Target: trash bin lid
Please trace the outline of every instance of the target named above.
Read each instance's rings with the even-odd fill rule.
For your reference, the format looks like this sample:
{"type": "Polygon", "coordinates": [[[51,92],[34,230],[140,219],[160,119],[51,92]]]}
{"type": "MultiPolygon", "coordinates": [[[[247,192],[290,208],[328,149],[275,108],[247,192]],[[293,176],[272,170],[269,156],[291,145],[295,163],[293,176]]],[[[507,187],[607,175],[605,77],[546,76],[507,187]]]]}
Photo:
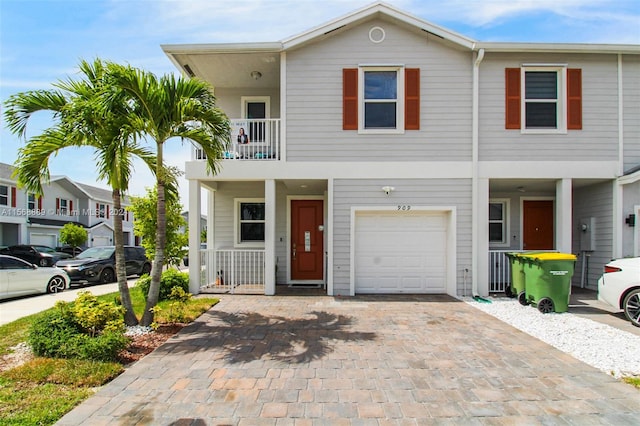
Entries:
{"type": "Polygon", "coordinates": [[[541,261],[567,260],[568,261],[576,261],[577,258],[575,254],[568,253],[546,252],[544,253],[538,253],[526,255],[528,257],[541,261]]]}

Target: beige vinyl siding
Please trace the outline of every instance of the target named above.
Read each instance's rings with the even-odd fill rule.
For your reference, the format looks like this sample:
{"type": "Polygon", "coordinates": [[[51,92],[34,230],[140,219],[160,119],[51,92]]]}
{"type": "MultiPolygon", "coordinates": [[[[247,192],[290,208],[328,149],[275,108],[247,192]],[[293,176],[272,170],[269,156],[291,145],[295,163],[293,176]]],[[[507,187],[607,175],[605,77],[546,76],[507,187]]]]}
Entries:
{"type": "Polygon", "coordinates": [[[640,57],[636,56],[625,55],[622,60],[623,80],[623,98],[624,112],[623,116],[624,122],[623,132],[624,138],[624,172],[640,165],[640,57]]]}
{"type": "Polygon", "coordinates": [[[487,53],[480,67],[479,142],[479,161],[614,161],[618,159],[618,130],[617,55],[541,54],[515,54],[487,53]],[[518,130],[505,130],[505,68],[515,68],[532,63],[539,64],[567,64],[568,68],[582,68],[582,130],[568,130],[566,134],[523,134],[518,130]]]}
{"type": "Polygon", "coordinates": [[[287,52],[287,92],[286,129],[288,161],[412,161],[420,160],[441,161],[465,161],[471,159],[471,54],[443,45],[441,41],[424,33],[409,32],[391,23],[376,20],[358,26],[296,51],[287,52]],[[342,68],[355,68],[362,64],[403,65],[408,68],[419,68],[421,77],[421,130],[411,130],[401,134],[374,135],[342,130],[342,68]],[[383,27],[387,38],[377,45],[369,40],[368,31],[375,26],[383,27]]]}
{"type": "MultiPolygon", "coordinates": [[[[457,294],[464,294],[464,268],[471,270],[471,180],[467,179],[364,179],[358,180],[336,179],[334,183],[333,216],[333,269],[334,289],[334,295],[348,295],[350,287],[350,263],[351,207],[356,206],[395,206],[400,205],[423,206],[452,206],[456,208],[456,233],[457,237],[456,270],[457,294]],[[391,196],[386,196],[380,189],[387,184],[395,188],[391,196]]],[[[466,293],[470,295],[471,283],[470,272],[466,281],[466,293]]]]}
{"type": "MultiPolygon", "coordinates": [[[[581,223],[581,219],[594,217],[596,230],[595,245],[595,251],[589,256],[589,269],[585,276],[586,288],[597,289],[597,280],[602,274],[602,268],[612,258],[613,248],[613,191],[614,183],[611,181],[573,189],[573,196],[574,203],[573,210],[573,220],[575,232],[573,232],[573,253],[580,254],[580,233],[577,229],[577,225],[581,223]]],[[[576,269],[573,279],[573,285],[580,285],[582,265],[586,256],[582,255],[576,264],[576,269]]]]}

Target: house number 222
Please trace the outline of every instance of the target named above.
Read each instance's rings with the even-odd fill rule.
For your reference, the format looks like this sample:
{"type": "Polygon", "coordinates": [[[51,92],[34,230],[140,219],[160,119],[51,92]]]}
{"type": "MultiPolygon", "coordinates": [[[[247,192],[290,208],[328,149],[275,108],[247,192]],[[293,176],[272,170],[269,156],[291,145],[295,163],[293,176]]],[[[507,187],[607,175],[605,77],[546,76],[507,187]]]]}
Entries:
{"type": "Polygon", "coordinates": [[[398,211],[406,211],[411,210],[411,206],[409,205],[398,205],[397,208],[398,211]]]}

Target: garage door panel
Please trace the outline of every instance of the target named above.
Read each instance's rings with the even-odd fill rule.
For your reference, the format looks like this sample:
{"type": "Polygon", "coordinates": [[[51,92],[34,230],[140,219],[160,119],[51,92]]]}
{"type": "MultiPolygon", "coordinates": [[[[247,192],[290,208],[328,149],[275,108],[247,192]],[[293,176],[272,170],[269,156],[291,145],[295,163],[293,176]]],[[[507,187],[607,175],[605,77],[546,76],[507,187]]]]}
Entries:
{"type": "Polygon", "coordinates": [[[355,284],[357,293],[441,293],[445,291],[447,256],[447,228],[448,224],[446,213],[440,212],[368,212],[356,216],[355,231],[355,284]]]}

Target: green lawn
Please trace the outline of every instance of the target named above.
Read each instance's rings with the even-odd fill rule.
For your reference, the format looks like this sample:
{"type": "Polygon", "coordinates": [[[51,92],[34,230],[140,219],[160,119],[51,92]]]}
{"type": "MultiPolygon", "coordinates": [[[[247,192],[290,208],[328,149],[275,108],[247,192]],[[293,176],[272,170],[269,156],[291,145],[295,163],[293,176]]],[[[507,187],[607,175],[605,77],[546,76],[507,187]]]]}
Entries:
{"type": "MultiPolygon", "coordinates": [[[[36,358],[22,366],[0,373],[0,425],[52,425],[66,413],[93,394],[96,388],[110,381],[125,370],[120,363],[109,362],[70,360],[46,358],[36,358]]],[[[26,341],[30,325],[42,312],[18,320],[0,327],[0,356],[11,352],[10,348],[22,342],[26,341]]],[[[219,301],[214,298],[192,298],[186,304],[183,313],[186,322],[191,322],[219,301]]],[[[167,319],[176,313],[170,301],[164,301],[159,304],[160,309],[155,316],[156,322],[160,324],[167,323],[167,319]]],[[[145,305],[145,300],[139,289],[133,287],[130,292],[136,315],[140,318],[145,305]]],[[[102,300],[111,301],[117,300],[118,293],[111,293],[97,297],[102,300]]]]}

